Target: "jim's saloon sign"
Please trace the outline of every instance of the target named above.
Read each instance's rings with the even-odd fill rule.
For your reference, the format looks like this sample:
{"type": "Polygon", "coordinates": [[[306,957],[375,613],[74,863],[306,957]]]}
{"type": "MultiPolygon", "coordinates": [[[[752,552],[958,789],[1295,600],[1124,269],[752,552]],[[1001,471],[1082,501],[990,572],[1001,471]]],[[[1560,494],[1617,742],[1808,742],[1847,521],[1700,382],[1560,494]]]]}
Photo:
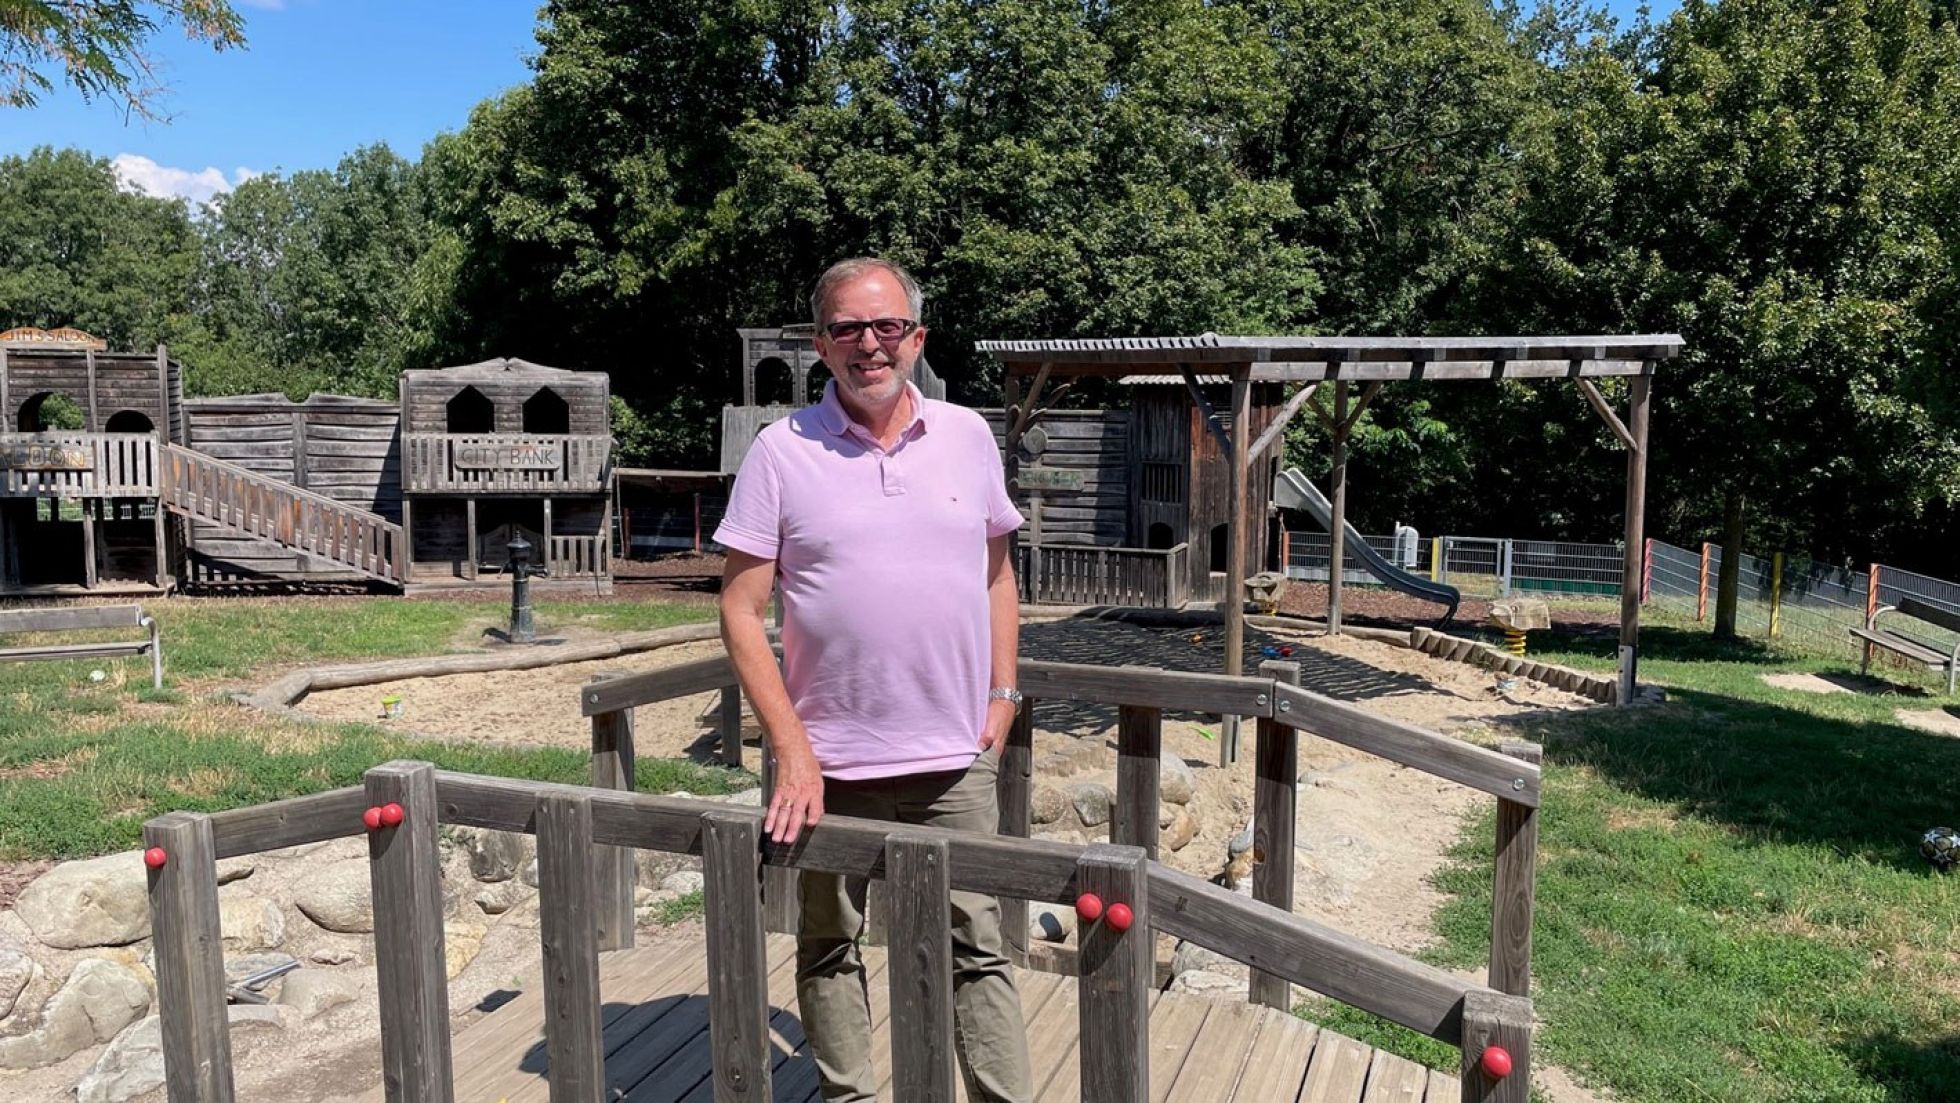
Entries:
{"type": "Polygon", "coordinates": [[[27,471],[84,471],[92,469],[93,461],[90,449],[83,445],[60,443],[31,443],[24,442],[0,445],[0,468],[27,471]]]}
{"type": "Polygon", "coordinates": [[[562,465],[563,446],[558,444],[517,442],[508,444],[477,444],[458,446],[453,455],[454,466],[461,469],[482,470],[556,470],[562,465]]]}

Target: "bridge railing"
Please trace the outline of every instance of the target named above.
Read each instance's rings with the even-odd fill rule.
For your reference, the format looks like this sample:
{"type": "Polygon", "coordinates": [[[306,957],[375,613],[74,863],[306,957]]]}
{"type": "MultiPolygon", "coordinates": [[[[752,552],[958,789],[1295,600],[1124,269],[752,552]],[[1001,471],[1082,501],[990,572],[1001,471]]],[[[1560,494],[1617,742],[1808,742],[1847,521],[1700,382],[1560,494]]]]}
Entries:
{"type": "Polygon", "coordinates": [[[216,814],[172,813],[145,825],[146,846],[154,848],[150,886],[167,1083],[172,1103],[232,1099],[216,874],[218,859],[369,832],[385,1087],[389,1100],[452,1100],[437,828],[442,822],[537,835],[548,1050],[553,1099],[596,1099],[604,1085],[597,954],[632,943],[632,850],[701,855],[708,912],[710,1032],[718,1097],[768,1099],[769,1047],[764,908],[788,897],[783,878],[805,869],[904,884],[886,896],[894,1013],[893,1061],[897,1099],[952,1099],[949,890],[1000,896],[1009,934],[1025,939],[1027,901],[1069,905],[1088,892],[1105,904],[1104,917],[1080,927],[1081,1099],[1104,1103],[1149,1099],[1148,1008],[1156,931],[1189,941],[1252,967],[1254,1000],[1286,1008],[1295,983],[1462,1048],[1462,1099],[1525,1103],[1530,1075],[1529,940],[1539,778],[1535,762],[1449,739],[1300,689],[1292,664],[1269,664],[1254,678],[1024,661],[1020,683],[1029,696],[1118,706],[1118,790],[1110,843],[1081,846],[1028,838],[1034,701],[1025,702],[1002,755],[1002,835],[986,836],[827,816],[790,848],[763,837],[761,809],[633,793],[633,706],[722,688],[724,737],[739,750],[739,700],[728,660],[719,658],[583,686],[580,708],[593,719],[593,788],[439,772],[425,763],[395,762],[369,770],[363,786],[216,814]],[[1292,840],[1298,736],[1303,730],[1495,794],[1500,801],[1489,987],[1292,914],[1292,840]],[[1161,718],[1165,709],[1252,716],[1258,721],[1254,899],[1155,863],[1161,718]],[[1482,1060],[1492,1046],[1509,1053],[1510,1075],[1492,1075],[1482,1060]],[[1114,904],[1129,908],[1130,923],[1115,922],[1114,904]]]}

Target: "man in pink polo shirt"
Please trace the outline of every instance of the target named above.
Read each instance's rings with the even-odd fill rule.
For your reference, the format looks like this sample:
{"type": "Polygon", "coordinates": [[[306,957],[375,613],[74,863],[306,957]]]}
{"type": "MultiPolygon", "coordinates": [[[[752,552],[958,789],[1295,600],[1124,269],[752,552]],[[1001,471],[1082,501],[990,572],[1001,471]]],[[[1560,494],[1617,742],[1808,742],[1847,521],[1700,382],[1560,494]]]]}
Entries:
{"type": "MultiPolygon", "coordinates": [[[[1023,521],[1006,492],[1000,455],[987,423],[970,410],[925,398],[909,380],[925,341],[918,284],[896,264],[863,258],[839,262],[821,277],[812,298],[817,350],[834,375],[820,402],[762,430],[741,467],[716,541],[729,550],[720,606],[723,639],[776,759],[776,785],[764,827],[778,842],[791,842],[825,813],[992,833],[998,829],[996,790],[1000,748],[1017,709],[1018,591],[1007,555],[1009,536],[1023,521]],[[779,670],[765,635],[763,618],[775,583],[781,583],[783,662],[779,670]]],[[[826,1100],[875,1101],[866,980],[856,942],[863,926],[866,880],[804,873],[797,976],[799,1004],[826,1100]]],[[[1032,1095],[1023,1014],[1002,947],[998,903],[989,896],[952,893],[956,1042],[970,1099],[1026,1101],[1032,1095]]]]}

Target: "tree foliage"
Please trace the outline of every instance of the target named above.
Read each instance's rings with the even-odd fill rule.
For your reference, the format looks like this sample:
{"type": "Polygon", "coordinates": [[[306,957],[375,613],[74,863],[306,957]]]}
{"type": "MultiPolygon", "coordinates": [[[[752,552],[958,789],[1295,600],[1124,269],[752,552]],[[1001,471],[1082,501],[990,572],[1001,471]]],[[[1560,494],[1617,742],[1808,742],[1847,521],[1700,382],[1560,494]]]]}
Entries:
{"type": "Polygon", "coordinates": [[[164,90],[155,74],[149,48],[155,36],[171,26],[179,27],[189,38],[222,50],[244,45],[243,22],[228,0],[155,0],[146,4],[130,0],[0,0],[0,107],[32,107],[62,80],[88,98],[116,101],[129,114],[144,118],[159,118],[164,90]]]}

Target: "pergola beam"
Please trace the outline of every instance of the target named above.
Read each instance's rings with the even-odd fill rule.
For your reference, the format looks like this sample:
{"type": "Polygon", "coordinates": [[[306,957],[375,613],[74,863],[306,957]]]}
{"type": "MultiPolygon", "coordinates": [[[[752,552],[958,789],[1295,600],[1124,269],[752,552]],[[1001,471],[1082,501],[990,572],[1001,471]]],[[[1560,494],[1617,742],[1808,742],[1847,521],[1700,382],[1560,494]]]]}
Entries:
{"type": "MultiPolygon", "coordinates": [[[[1259,363],[1253,367],[1251,381],[1287,383],[1336,381],[1367,382],[1379,381],[1474,382],[1507,379],[1601,378],[1639,376],[1652,370],[1647,361],[1620,359],[1580,360],[1547,359],[1428,361],[1419,358],[1395,361],[1356,361],[1346,362],[1292,361],[1259,363]]],[[[1112,377],[1135,375],[1178,375],[1180,365],[1157,362],[1129,363],[1098,361],[1070,362],[1067,369],[1071,375],[1112,377]]],[[[1035,362],[1007,362],[1009,374],[1030,375],[1039,369],[1035,362]]]]}
{"type": "Polygon", "coordinates": [[[1292,419],[1312,396],[1318,387],[1318,383],[1309,383],[1297,390],[1250,448],[1249,463],[1256,463],[1261,455],[1279,438],[1292,419]]]}
{"type": "Polygon", "coordinates": [[[1576,381],[1581,392],[1597,414],[1608,426],[1619,440],[1623,448],[1630,451],[1637,450],[1638,446],[1632,433],[1615,413],[1596,385],[1590,379],[1582,378],[1576,381]]]}
{"type": "MultiPolygon", "coordinates": [[[[1203,393],[1201,386],[1195,374],[1189,366],[1184,366],[1181,373],[1187,390],[1195,406],[1199,410],[1207,428],[1220,448],[1221,453],[1229,461],[1233,455],[1233,444],[1215,411],[1203,393]]],[[[1234,375],[1234,388],[1238,385],[1240,378],[1234,375]]]]}

